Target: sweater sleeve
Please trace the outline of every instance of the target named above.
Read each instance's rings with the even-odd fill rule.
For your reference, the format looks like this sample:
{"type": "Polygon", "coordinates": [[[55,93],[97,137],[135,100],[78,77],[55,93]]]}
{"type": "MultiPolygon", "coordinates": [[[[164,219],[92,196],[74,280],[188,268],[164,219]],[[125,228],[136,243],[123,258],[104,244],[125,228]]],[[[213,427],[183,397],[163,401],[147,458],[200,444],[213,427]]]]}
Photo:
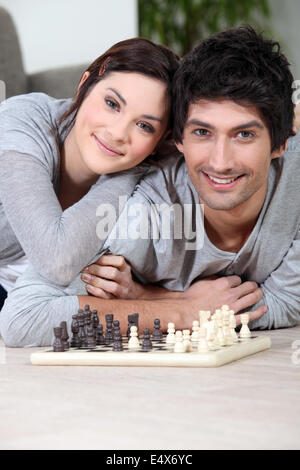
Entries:
{"type": "Polygon", "coordinates": [[[6,217],[30,262],[40,274],[49,280],[61,286],[67,286],[82,269],[93,260],[102,247],[104,240],[100,239],[96,229],[98,220],[97,211],[100,204],[106,204],[105,208],[110,208],[117,219],[120,201],[119,197],[124,196],[123,201],[130,196],[140,178],[148,171],[149,167],[144,164],[130,170],[110,175],[102,175],[97,182],[81,200],[63,212],[54,190],[49,170],[44,162],[30,155],[10,150],[0,155],[1,170],[0,175],[0,198],[6,217]]]}
{"type": "Polygon", "coordinates": [[[300,323],[300,231],[299,227],[297,235],[281,263],[277,269],[261,284],[264,296],[262,300],[253,306],[253,310],[261,305],[267,305],[268,309],[267,313],[260,318],[251,322],[251,328],[256,329],[267,329],[291,327],[300,323]]]}

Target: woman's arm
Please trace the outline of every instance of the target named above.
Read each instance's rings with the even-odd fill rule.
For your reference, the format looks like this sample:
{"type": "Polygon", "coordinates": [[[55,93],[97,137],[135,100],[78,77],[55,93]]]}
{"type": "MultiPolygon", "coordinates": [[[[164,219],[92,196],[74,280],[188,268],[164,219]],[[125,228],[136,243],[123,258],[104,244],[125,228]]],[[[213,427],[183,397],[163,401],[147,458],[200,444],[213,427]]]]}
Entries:
{"type": "Polygon", "coordinates": [[[97,214],[97,210],[101,204],[107,204],[116,220],[118,216],[119,196],[129,197],[138,181],[146,171],[144,166],[138,167],[123,173],[100,177],[98,181],[80,201],[67,209],[63,212],[54,190],[49,171],[45,164],[30,155],[12,151],[8,151],[0,156],[0,199],[7,218],[18,240],[29,260],[40,274],[51,281],[63,286],[68,285],[84,266],[91,262],[100,251],[105,240],[99,238],[96,231],[100,218],[97,214]]]}

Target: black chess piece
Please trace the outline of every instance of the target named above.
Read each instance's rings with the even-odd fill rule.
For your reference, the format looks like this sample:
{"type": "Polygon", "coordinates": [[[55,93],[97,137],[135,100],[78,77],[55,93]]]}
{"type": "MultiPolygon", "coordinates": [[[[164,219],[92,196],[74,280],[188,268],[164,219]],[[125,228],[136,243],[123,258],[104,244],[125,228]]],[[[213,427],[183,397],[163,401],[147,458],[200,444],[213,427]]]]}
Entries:
{"type": "Polygon", "coordinates": [[[119,329],[120,331],[120,324],[119,320],[113,320],[113,331],[112,329],[113,341],[114,339],[115,332],[119,329]]]}
{"type": "Polygon", "coordinates": [[[160,341],[161,340],[163,335],[162,336],[162,331],[160,329],[160,318],[159,320],[158,318],[154,320],[154,330],[152,334],[152,339],[156,341],[160,341]]]}
{"type": "Polygon", "coordinates": [[[71,347],[77,348],[80,347],[80,340],[78,335],[79,331],[78,315],[76,314],[72,316],[71,330],[72,332],[71,347]]]}
{"type": "Polygon", "coordinates": [[[96,339],[97,333],[97,327],[99,323],[98,312],[97,310],[92,310],[92,322],[94,330],[94,335],[96,339]]]}
{"type": "Polygon", "coordinates": [[[103,333],[103,325],[101,324],[100,323],[97,327],[97,334],[96,339],[97,345],[101,345],[105,343],[105,339],[103,333]]]}
{"type": "Polygon", "coordinates": [[[106,323],[105,342],[105,344],[110,344],[113,340],[113,314],[107,314],[106,316],[105,314],[106,323]]]}
{"type": "Polygon", "coordinates": [[[64,350],[65,350],[69,349],[70,345],[68,340],[69,338],[67,327],[67,323],[66,321],[62,321],[60,324],[60,326],[62,329],[62,339],[64,350]]]}
{"type": "Polygon", "coordinates": [[[120,332],[120,328],[118,327],[115,328],[114,336],[113,351],[121,351],[123,350],[122,337],[120,332]]]}
{"type": "Polygon", "coordinates": [[[79,330],[78,335],[80,342],[80,347],[85,347],[86,345],[86,335],[84,321],[85,315],[83,311],[79,311],[78,316],[78,320],[79,330]]]}
{"type": "Polygon", "coordinates": [[[94,334],[94,329],[92,325],[90,323],[87,328],[87,347],[91,349],[95,348],[96,346],[96,340],[94,334]]]}
{"type": "Polygon", "coordinates": [[[54,333],[55,339],[53,345],[53,351],[56,352],[64,352],[64,350],[62,338],[62,328],[60,327],[55,327],[54,329],[54,333]]]}
{"type": "Polygon", "coordinates": [[[150,329],[146,328],[143,331],[143,335],[142,350],[148,350],[152,349],[152,343],[150,339],[150,329]]]}

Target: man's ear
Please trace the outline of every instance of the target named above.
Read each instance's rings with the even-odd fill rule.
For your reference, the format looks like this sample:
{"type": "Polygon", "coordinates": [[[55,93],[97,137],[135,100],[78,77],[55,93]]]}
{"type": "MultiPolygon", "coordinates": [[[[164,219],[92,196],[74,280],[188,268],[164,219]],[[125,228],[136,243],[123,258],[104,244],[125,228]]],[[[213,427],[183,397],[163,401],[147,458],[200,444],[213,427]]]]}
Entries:
{"type": "Polygon", "coordinates": [[[83,84],[90,75],[90,72],[86,71],[85,71],[83,75],[77,88],[77,89],[76,95],[78,95],[80,89],[83,84]]]}
{"type": "Polygon", "coordinates": [[[280,157],[286,150],[288,145],[288,140],[286,140],[286,142],[277,149],[272,152],[271,155],[271,159],[275,159],[280,157]]]}
{"type": "Polygon", "coordinates": [[[183,144],[179,142],[175,142],[175,144],[177,148],[180,153],[183,153],[183,144]]]}

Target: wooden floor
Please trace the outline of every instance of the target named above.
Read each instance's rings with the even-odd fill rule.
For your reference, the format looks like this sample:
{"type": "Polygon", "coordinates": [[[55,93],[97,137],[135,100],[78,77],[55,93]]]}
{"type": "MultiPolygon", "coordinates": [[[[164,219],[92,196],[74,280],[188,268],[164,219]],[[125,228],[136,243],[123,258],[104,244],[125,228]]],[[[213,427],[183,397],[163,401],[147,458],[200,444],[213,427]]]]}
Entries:
{"type": "Polygon", "coordinates": [[[271,337],[272,343],[271,349],[221,367],[212,369],[186,368],[101,367],[36,366],[30,365],[30,354],[40,348],[22,349],[5,348],[0,339],[0,449],[229,449],[300,449],[300,326],[295,328],[257,333],[271,337]]]}

